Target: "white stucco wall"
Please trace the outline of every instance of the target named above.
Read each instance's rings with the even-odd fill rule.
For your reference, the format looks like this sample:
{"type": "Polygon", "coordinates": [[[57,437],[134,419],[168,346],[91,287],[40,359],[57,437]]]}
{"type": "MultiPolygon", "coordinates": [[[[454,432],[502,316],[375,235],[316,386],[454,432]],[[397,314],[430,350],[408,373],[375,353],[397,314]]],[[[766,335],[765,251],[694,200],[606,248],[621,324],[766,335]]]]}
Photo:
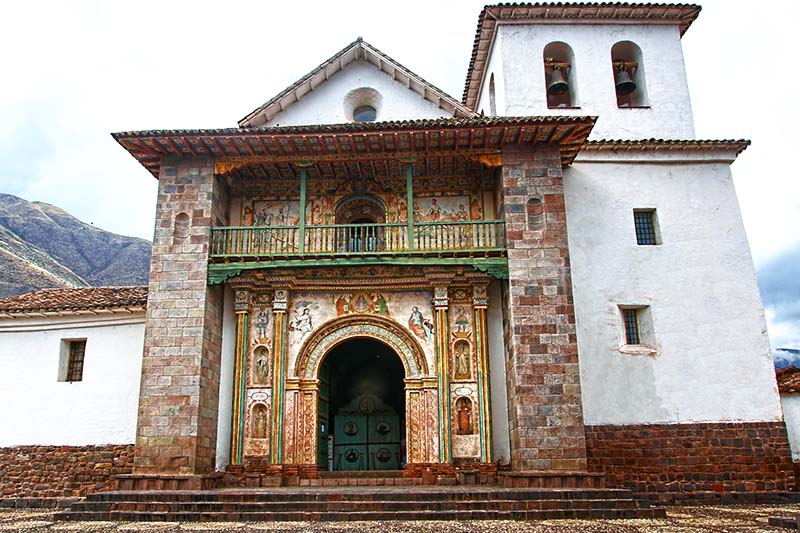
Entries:
{"type": "Polygon", "coordinates": [[[773,421],[782,418],[764,317],[753,266],[729,169],[730,154],[593,154],[584,152],[564,176],[564,181],[585,420],[589,424],[680,423],[707,421],[773,421]],[[620,348],[622,327],[618,304],[650,305],[655,341],[655,355],[624,353],[620,348]],[[637,246],[633,218],[633,208],[655,208],[663,244],[653,246],[637,246]]]}
{"type": "Polygon", "coordinates": [[[344,98],[350,91],[364,87],[369,87],[379,92],[382,97],[376,120],[383,121],[442,118],[451,116],[434,104],[385,73],[370,63],[363,61],[356,61],[347,66],[313,91],[302,97],[301,101],[289,106],[270,120],[265,126],[287,126],[317,124],[332,124],[345,123],[353,121],[346,115],[344,98]]]}
{"type": "Polygon", "coordinates": [[[112,315],[42,318],[0,318],[0,446],[25,445],[93,445],[134,443],[136,426],[144,331],[144,313],[128,314],[117,313],[112,315]],[[79,382],[58,382],[61,339],[77,339],[86,338],[83,380],[79,382]]]}
{"type": "Polygon", "coordinates": [[[800,461],[800,394],[781,394],[780,398],[790,446],[793,461],[800,461]]]}
{"type": "Polygon", "coordinates": [[[490,384],[492,427],[492,435],[494,460],[503,463],[509,463],[511,458],[509,429],[505,363],[506,355],[504,342],[501,285],[501,281],[495,281],[489,285],[489,306],[487,312],[487,326],[490,384]]]}
{"type": "Polygon", "coordinates": [[[236,320],[233,290],[225,285],[223,309],[223,318],[221,352],[219,401],[218,410],[218,423],[216,449],[216,470],[221,471],[229,464],[230,460],[232,426],[232,408],[236,336],[236,320]]]}
{"type": "MultiPolygon", "coordinates": [[[[618,139],[651,138],[688,139],[694,138],[693,120],[678,26],[612,25],[576,25],[564,24],[531,26],[502,24],[498,30],[493,55],[502,52],[502,72],[504,76],[504,104],[502,109],[498,108],[498,115],[520,116],[557,115],[585,115],[600,116],[590,136],[591,139],[618,139]],[[573,49],[581,107],[577,109],[548,109],[543,61],[543,52],[546,45],[555,41],[565,42],[573,49]],[[650,108],[618,108],[611,62],[611,49],[614,44],[627,39],[637,44],[642,52],[650,108]]],[[[483,84],[488,85],[488,70],[483,84]]]]}
{"type": "Polygon", "coordinates": [[[481,92],[475,109],[480,113],[486,116],[492,116],[490,102],[490,83],[491,75],[494,74],[495,88],[495,106],[496,116],[500,116],[505,115],[506,104],[505,99],[505,84],[503,68],[502,40],[496,39],[493,44],[486,70],[485,80],[481,88],[481,92]]]}

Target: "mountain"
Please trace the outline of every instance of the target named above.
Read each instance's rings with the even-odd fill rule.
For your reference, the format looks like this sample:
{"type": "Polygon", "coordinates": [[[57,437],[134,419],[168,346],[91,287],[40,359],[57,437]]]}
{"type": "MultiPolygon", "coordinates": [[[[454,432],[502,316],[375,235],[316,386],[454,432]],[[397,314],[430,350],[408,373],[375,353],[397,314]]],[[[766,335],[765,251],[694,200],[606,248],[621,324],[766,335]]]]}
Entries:
{"type": "Polygon", "coordinates": [[[60,208],[41,202],[30,202],[9,194],[0,194],[0,285],[0,298],[43,288],[118,285],[146,285],[148,278],[151,249],[151,243],[143,239],[117,235],[94,227],[79,220],[60,208]]]}

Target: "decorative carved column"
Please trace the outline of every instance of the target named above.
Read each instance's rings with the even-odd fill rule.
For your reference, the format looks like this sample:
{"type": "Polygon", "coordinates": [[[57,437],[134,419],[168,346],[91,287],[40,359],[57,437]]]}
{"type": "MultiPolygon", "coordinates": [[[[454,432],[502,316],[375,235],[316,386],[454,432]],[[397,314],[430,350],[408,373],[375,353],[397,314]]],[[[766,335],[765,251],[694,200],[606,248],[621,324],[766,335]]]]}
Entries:
{"type": "Polygon", "coordinates": [[[248,330],[251,293],[245,289],[238,289],[235,293],[236,333],[233,403],[231,443],[231,455],[230,464],[237,465],[242,464],[245,415],[245,408],[246,362],[248,347],[248,330]]]}
{"type": "Polygon", "coordinates": [[[486,311],[488,306],[487,285],[478,285],[473,287],[473,302],[477,361],[478,365],[477,372],[478,388],[481,458],[481,462],[493,462],[492,441],[491,402],[488,352],[488,344],[486,311]]]}
{"type": "Polygon", "coordinates": [[[446,286],[434,286],[435,335],[435,350],[438,366],[438,370],[440,434],[440,462],[450,462],[452,458],[450,409],[449,349],[448,290],[446,286]]]}
{"type": "Polygon", "coordinates": [[[273,301],[274,327],[273,356],[272,405],[272,426],[270,448],[270,464],[282,464],[282,445],[284,410],[285,377],[286,365],[286,314],[288,307],[288,289],[279,289],[275,291],[273,301]]]}
{"type": "Polygon", "coordinates": [[[439,436],[435,421],[439,414],[440,407],[437,378],[405,378],[406,402],[406,460],[408,465],[436,463],[440,458],[439,436]]]}

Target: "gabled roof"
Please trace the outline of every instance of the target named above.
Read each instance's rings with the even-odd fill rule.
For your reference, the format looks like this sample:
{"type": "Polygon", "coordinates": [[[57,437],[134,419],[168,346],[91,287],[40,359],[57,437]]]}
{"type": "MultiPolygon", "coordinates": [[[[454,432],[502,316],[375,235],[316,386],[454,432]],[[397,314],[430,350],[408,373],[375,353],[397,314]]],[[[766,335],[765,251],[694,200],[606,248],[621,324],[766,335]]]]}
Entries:
{"type": "Polygon", "coordinates": [[[402,83],[425,99],[435,104],[456,118],[471,118],[478,115],[449,95],[366,42],[359,38],[353,42],[267,102],[237,122],[240,127],[262,126],[276,115],[322,84],[335,74],[353,62],[361,60],[368,62],[397,81],[402,83]]]}
{"type": "Polygon", "coordinates": [[[800,368],[793,366],[789,366],[776,371],[776,378],[779,390],[782,393],[796,393],[800,392],[800,368]]]}
{"type": "Polygon", "coordinates": [[[59,289],[45,289],[0,299],[0,316],[65,314],[106,311],[143,311],[146,307],[148,288],[144,286],[122,286],[118,287],[90,287],[59,289]]]}
{"type": "Polygon", "coordinates": [[[678,25],[682,36],[699,14],[701,9],[699,5],[685,4],[644,3],[638,4],[623,2],[585,2],[573,3],[567,2],[537,3],[504,3],[486,6],[480,14],[462,100],[465,105],[472,109],[476,106],[484,72],[495,36],[497,26],[501,23],[510,23],[555,24],[567,22],[579,22],[585,24],[617,23],[624,24],[678,25]]]}

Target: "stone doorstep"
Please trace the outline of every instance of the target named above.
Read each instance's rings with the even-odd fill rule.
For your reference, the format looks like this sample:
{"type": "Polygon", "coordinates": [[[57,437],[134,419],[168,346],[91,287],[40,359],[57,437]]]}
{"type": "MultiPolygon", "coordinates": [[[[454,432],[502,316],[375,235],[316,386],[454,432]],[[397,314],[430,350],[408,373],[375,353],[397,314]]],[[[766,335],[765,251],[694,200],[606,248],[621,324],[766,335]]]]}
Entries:
{"type": "Polygon", "coordinates": [[[579,471],[575,472],[565,471],[561,472],[545,471],[517,471],[513,472],[498,472],[499,485],[511,488],[605,488],[605,477],[603,473],[579,471]]]}
{"type": "Polygon", "coordinates": [[[115,477],[118,490],[206,490],[216,488],[224,476],[221,472],[208,475],[176,475],[154,474],[128,474],[118,475],[115,477]]]}

